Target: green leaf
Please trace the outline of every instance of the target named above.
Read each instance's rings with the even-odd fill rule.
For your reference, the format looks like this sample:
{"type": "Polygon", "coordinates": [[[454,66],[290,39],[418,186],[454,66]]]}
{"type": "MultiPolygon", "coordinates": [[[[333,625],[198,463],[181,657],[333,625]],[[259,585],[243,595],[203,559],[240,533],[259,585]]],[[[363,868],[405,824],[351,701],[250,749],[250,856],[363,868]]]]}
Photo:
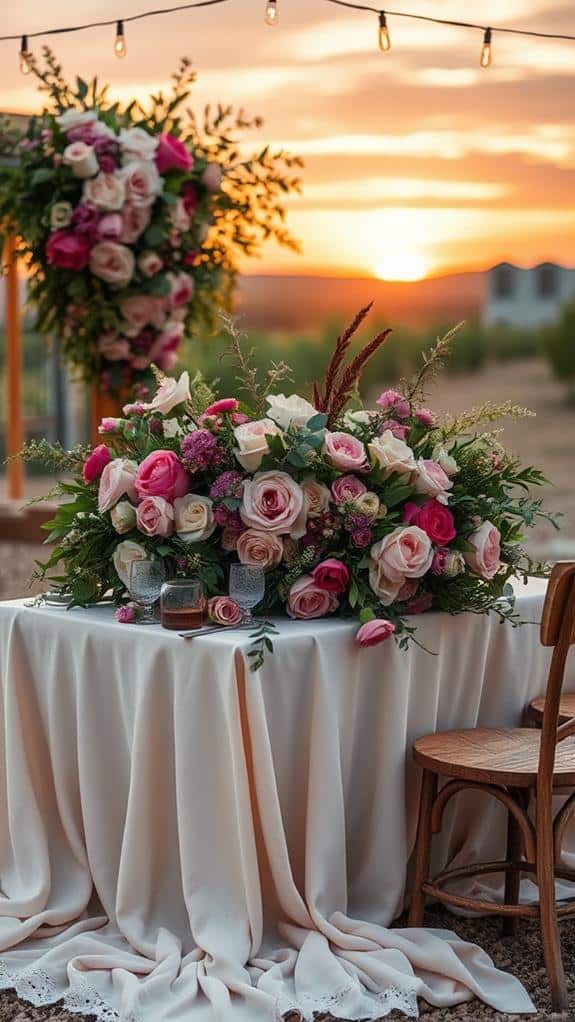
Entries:
{"type": "Polygon", "coordinates": [[[372,620],[376,619],[376,615],[374,611],[370,608],[366,607],[361,610],[359,614],[359,620],[362,625],[372,620]]]}
{"type": "Polygon", "coordinates": [[[44,183],[53,179],[55,175],[55,170],[52,168],[42,167],[37,169],[32,173],[31,180],[31,185],[34,186],[44,183]]]}
{"type": "Polygon", "coordinates": [[[145,234],[146,243],[152,247],[162,244],[165,238],[165,230],[158,224],[152,224],[147,230],[145,234]]]}

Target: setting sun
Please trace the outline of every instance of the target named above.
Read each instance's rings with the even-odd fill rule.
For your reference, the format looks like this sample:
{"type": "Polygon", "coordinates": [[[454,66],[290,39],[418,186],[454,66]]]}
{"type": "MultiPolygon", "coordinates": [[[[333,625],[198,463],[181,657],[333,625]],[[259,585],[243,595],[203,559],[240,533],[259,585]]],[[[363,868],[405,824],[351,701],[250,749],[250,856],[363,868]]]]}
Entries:
{"type": "Polygon", "coordinates": [[[398,281],[415,281],[424,278],[431,270],[432,262],[425,249],[425,229],[418,211],[407,208],[392,208],[379,211],[369,219],[365,232],[367,245],[366,250],[366,260],[373,275],[383,280],[398,281]]]}
{"type": "Polygon", "coordinates": [[[416,249],[395,250],[391,249],[373,264],[373,272],[376,277],[382,280],[395,281],[417,281],[427,276],[429,269],[429,264],[426,258],[416,249]]]}

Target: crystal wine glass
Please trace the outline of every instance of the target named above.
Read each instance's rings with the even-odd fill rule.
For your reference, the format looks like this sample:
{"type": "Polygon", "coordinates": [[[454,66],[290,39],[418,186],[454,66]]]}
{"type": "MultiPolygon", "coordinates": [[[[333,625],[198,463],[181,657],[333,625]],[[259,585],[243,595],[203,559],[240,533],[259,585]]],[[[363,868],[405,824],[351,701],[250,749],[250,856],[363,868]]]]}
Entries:
{"type": "Polygon", "coordinates": [[[251,610],[263,599],[265,592],[265,578],[264,571],[260,568],[239,564],[234,564],[230,566],[229,589],[229,595],[238,604],[242,611],[242,624],[251,625],[255,623],[251,610]]]}
{"type": "Polygon", "coordinates": [[[159,598],[162,586],[165,580],[165,569],[162,560],[133,560],[130,566],[129,579],[129,591],[135,602],[141,607],[143,612],[138,620],[138,624],[155,624],[156,622],[153,610],[154,605],[159,598]]]}

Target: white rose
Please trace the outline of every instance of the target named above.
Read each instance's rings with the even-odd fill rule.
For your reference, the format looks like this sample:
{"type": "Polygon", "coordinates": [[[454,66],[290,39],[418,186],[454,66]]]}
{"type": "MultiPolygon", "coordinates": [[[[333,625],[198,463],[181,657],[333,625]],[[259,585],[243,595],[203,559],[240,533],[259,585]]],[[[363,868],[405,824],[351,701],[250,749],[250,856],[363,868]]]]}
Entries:
{"type": "Polygon", "coordinates": [[[269,418],[241,424],[234,429],[234,434],[237,446],[234,452],[237,460],[247,472],[257,472],[265,455],[269,453],[269,447],[266,439],[267,435],[281,435],[281,431],[276,423],[269,418]]]}
{"type": "Polygon", "coordinates": [[[69,166],[75,176],[82,179],[91,178],[98,173],[99,165],[95,151],[93,147],[83,142],[79,141],[69,144],[65,149],[63,155],[63,163],[69,166]]]}
{"type": "Polygon", "coordinates": [[[343,425],[352,432],[356,426],[366,426],[370,424],[373,418],[377,416],[377,412],[359,409],[361,410],[349,411],[346,412],[343,418],[343,425]]]}
{"type": "Polygon", "coordinates": [[[65,201],[55,202],[51,209],[50,216],[50,223],[52,230],[57,230],[65,228],[71,223],[72,213],[72,207],[70,203],[65,201]]]}
{"type": "Polygon", "coordinates": [[[94,111],[81,111],[73,108],[66,111],[55,119],[60,128],[65,132],[71,131],[75,128],[97,121],[97,113],[94,111]]]}
{"type": "Polygon", "coordinates": [[[117,533],[122,534],[129,532],[135,527],[137,518],[136,509],[129,501],[120,501],[110,512],[112,525],[117,533]]]}
{"type": "Polygon", "coordinates": [[[316,409],[306,400],[295,394],[288,396],[281,395],[269,395],[266,399],[269,406],[268,416],[284,430],[292,426],[302,426],[317,413],[316,409]]]}
{"type": "Polygon", "coordinates": [[[151,277],[160,271],[163,267],[163,261],[157,252],[147,251],[138,256],[138,267],[145,277],[151,277]]]}
{"type": "Polygon", "coordinates": [[[122,209],[126,196],[126,190],[124,181],[121,175],[116,173],[100,173],[95,177],[85,181],[83,189],[83,200],[91,203],[98,209],[102,211],[116,211],[122,209]]]}
{"type": "Polygon", "coordinates": [[[373,521],[377,518],[380,510],[380,501],[378,496],[374,492],[368,491],[354,498],[353,502],[357,510],[373,521]]]}
{"type": "Polygon", "coordinates": [[[451,477],[459,472],[459,468],[455,459],[444,446],[440,445],[432,451],[432,459],[437,462],[446,474],[447,476],[451,477]]]}
{"type": "Polygon", "coordinates": [[[325,484],[319,482],[312,477],[308,477],[301,482],[301,488],[304,494],[308,517],[316,517],[328,510],[331,497],[331,492],[325,484]]]}
{"type": "Polygon", "coordinates": [[[177,406],[191,399],[189,377],[188,371],[183,372],[178,380],[166,377],[161,383],[153,400],[144,406],[147,410],[156,411],[163,415],[167,415],[177,406]]]}
{"type": "Polygon", "coordinates": [[[121,129],[119,136],[119,141],[122,153],[122,164],[125,165],[135,161],[149,161],[153,160],[159,143],[157,136],[152,135],[142,128],[136,127],[126,129],[121,129]]]}
{"type": "Polygon", "coordinates": [[[130,567],[133,561],[140,560],[148,560],[148,555],[145,549],[139,544],[133,541],[125,540],[116,547],[113,556],[113,561],[114,567],[120,579],[127,589],[129,586],[130,567]]]}
{"type": "Polygon", "coordinates": [[[178,536],[183,542],[194,543],[202,541],[210,537],[216,528],[212,511],[212,502],[208,497],[195,494],[188,494],[174,500],[175,525],[178,536]]]}
{"type": "Polygon", "coordinates": [[[386,477],[395,472],[402,474],[408,474],[416,469],[416,463],[413,452],[409,446],[402,440],[393,436],[391,430],[386,430],[381,436],[376,438],[367,445],[371,456],[372,462],[378,464],[385,472],[386,477]]]}
{"type": "Polygon", "coordinates": [[[173,439],[191,431],[187,426],[185,428],[180,424],[176,418],[163,419],[163,433],[164,437],[173,439]]]}

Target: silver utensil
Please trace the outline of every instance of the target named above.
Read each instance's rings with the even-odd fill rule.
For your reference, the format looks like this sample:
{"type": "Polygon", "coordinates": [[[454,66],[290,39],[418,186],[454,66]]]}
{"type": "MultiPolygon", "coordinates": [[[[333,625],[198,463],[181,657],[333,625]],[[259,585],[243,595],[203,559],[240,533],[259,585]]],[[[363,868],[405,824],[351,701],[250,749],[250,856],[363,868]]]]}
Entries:
{"type": "Polygon", "coordinates": [[[252,629],[253,624],[241,625],[235,626],[219,626],[199,628],[194,630],[178,633],[179,636],[186,639],[210,634],[235,631],[240,630],[252,629]]]}

